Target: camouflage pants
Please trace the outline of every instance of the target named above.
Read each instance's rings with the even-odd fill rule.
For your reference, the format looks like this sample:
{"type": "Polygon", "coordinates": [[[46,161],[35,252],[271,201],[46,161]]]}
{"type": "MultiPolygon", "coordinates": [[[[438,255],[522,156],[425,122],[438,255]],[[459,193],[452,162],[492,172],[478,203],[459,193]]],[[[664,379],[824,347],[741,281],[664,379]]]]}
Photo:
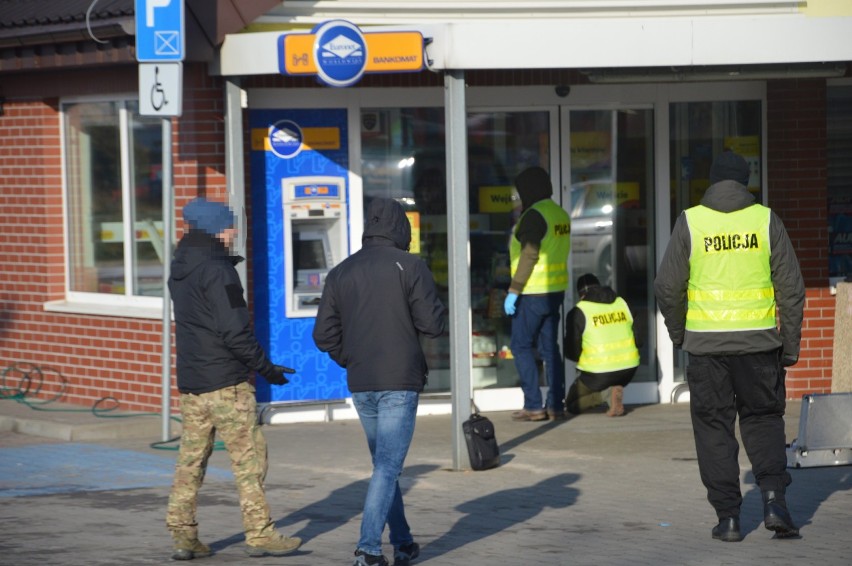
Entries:
{"type": "Polygon", "coordinates": [[[267,469],[267,445],[257,421],[255,393],[252,384],[245,383],[198,395],[181,394],[180,398],[183,429],[173,484],[169,499],[166,523],[173,536],[198,537],[196,514],[198,492],[202,484],[217,432],[227,448],[238,491],[247,544],[260,544],[276,536],[265,494],[263,484],[267,469]]]}

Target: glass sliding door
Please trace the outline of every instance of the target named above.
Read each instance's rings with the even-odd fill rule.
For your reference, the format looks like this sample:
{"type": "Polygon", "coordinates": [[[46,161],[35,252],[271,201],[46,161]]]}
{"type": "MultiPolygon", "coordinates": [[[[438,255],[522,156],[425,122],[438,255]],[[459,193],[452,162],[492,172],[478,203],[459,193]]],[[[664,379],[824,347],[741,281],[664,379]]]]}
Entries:
{"type": "MultiPolygon", "coordinates": [[[[633,383],[656,382],[653,286],[654,264],[652,240],[654,211],[654,117],[651,108],[621,108],[601,110],[566,110],[563,114],[563,147],[564,175],[570,196],[570,211],[572,222],[570,269],[572,283],[585,273],[594,274],[605,285],[611,286],[629,305],[635,321],[635,333],[641,356],[641,364],[633,383]]],[[[568,295],[569,306],[577,302],[576,285],[572,285],[573,292],[568,295]]]]}
{"type": "MultiPolygon", "coordinates": [[[[722,101],[673,102],[669,106],[669,164],[671,181],[669,194],[671,229],[683,210],[698,205],[710,184],[709,173],[713,160],[718,154],[726,150],[731,150],[743,156],[752,168],[748,187],[757,200],[765,204],[761,170],[762,142],[762,100],[722,101]]],[[[674,350],[673,355],[673,380],[675,384],[684,383],[687,354],[681,350],[674,350]]]]}

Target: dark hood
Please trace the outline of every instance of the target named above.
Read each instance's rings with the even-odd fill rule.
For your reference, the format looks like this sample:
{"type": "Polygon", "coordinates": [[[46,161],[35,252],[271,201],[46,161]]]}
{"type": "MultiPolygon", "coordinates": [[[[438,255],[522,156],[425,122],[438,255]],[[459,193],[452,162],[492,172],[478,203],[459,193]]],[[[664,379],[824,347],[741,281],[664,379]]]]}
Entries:
{"type": "Polygon", "coordinates": [[[590,302],[606,304],[611,304],[616,300],[617,295],[613,289],[607,286],[592,286],[587,291],[583,299],[590,302]]]}
{"type": "Polygon", "coordinates": [[[410,223],[401,204],[393,199],[379,197],[372,199],[368,205],[365,220],[365,227],[361,242],[365,244],[372,239],[385,239],[393,243],[395,247],[407,251],[411,241],[411,228],[410,223]]]}
{"type": "Polygon", "coordinates": [[[228,261],[235,265],[244,259],[239,256],[231,256],[221,240],[200,230],[192,229],[181,239],[175,251],[175,255],[170,268],[170,277],[176,280],[181,280],[187,277],[201,264],[212,259],[220,259],[228,261]]]}
{"type": "Polygon", "coordinates": [[[549,174],[542,167],[529,167],[519,174],[515,181],[515,185],[522,204],[522,209],[525,210],[537,202],[551,197],[553,192],[549,174]]]}
{"type": "Polygon", "coordinates": [[[720,212],[726,213],[743,209],[754,204],[755,197],[745,186],[738,182],[731,180],[723,180],[710,186],[705,193],[700,203],[707,207],[720,212]]]}

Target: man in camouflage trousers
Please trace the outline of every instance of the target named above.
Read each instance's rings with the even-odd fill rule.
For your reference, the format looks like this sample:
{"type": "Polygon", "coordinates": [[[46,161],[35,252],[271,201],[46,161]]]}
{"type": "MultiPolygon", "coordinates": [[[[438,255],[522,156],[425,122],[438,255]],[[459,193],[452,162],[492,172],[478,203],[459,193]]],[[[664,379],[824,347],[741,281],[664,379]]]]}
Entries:
{"type": "Polygon", "coordinates": [[[250,381],[256,371],[271,383],[283,385],[289,381],[284,375],[295,370],[273,364],[258,343],[251,326],[241,284],[234,265],[243,259],[229,254],[235,233],[233,212],[224,204],[197,197],[185,207],[183,213],[189,229],[178,245],[169,280],[175,311],[177,358],[177,382],[180,398],[183,431],[166,521],[174,541],[173,560],[187,560],[209,556],[211,549],[199,541],[196,514],[198,492],[202,484],[217,431],[227,448],[238,491],[249,556],[280,556],[296,550],[302,542],[299,538],[283,536],[275,530],[263,486],[267,468],[267,445],[257,421],[255,391],[250,381]]]}

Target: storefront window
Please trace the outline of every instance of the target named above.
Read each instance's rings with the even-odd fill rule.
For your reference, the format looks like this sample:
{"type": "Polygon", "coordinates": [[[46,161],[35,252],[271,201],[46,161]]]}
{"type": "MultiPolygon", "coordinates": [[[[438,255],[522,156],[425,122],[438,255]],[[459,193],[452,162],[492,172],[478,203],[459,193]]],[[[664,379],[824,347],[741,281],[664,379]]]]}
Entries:
{"type": "Polygon", "coordinates": [[[550,113],[546,111],[474,112],[468,116],[468,165],[470,208],[472,337],[473,367],[472,381],[475,388],[506,388],[519,386],[518,376],[509,347],[511,336],[511,320],[503,314],[504,297],[511,281],[509,251],[511,231],[520,213],[520,201],[514,198],[514,180],[521,171],[532,166],[540,166],[551,173],[550,152],[550,113]]]}
{"type": "MultiPolygon", "coordinates": [[[[508,251],[510,231],[518,212],[512,198],[514,177],[527,166],[540,165],[550,170],[549,112],[490,112],[469,114],[468,119],[468,173],[470,206],[472,338],[473,387],[516,387],[518,383],[513,361],[508,353],[510,322],[502,313],[503,298],[510,282],[508,251]]],[[[444,113],[442,108],[400,108],[396,109],[364,109],[361,114],[362,170],[365,206],[375,196],[395,198],[405,206],[414,227],[411,252],[421,255],[432,271],[445,304],[449,305],[446,172],[444,113]]],[[[423,340],[430,371],[428,391],[444,391],[450,388],[450,339],[447,335],[435,340],[423,340]]]]}
{"type": "Polygon", "coordinates": [[[92,293],[116,296],[163,296],[162,197],[162,132],[160,119],[138,116],[136,101],[111,101],[63,104],[65,168],[68,193],[68,238],[69,292],[74,293],[92,293]]]}
{"type": "Polygon", "coordinates": [[[837,85],[828,87],[827,102],[827,170],[829,241],[829,274],[833,281],[842,280],[852,275],[852,161],[850,157],[852,153],[852,85],[837,85]]]}
{"type": "MultiPolygon", "coordinates": [[[[393,109],[362,109],[361,116],[362,172],[365,209],[372,198],[379,197],[393,198],[402,203],[412,222],[412,234],[411,253],[420,255],[431,269],[444,304],[449,306],[449,296],[447,238],[447,200],[445,176],[445,139],[444,112],[442,108],[397,108],[393,109]]],[[[445,335],[437,339],[423,339],[423,345],[430,371],[426,391],[449,391],[450,383],[449,371],[450,353],[449,335],[445,335]]]]}
{"type": "Polygon", "coordinates": [[[752,171],[748,187],[755,195],[758,202],[762,201],[762,187],[761,160],[762,150],[761,129],[761,102],[757,100],[743,101],[687,102],[670,104],[670,115],[671,219],[672,226],[682,210],[699,204],[709,184],[709,170],[715,156],[726,150],[731,150],[743,156],[751,165],[752,171]]]}

